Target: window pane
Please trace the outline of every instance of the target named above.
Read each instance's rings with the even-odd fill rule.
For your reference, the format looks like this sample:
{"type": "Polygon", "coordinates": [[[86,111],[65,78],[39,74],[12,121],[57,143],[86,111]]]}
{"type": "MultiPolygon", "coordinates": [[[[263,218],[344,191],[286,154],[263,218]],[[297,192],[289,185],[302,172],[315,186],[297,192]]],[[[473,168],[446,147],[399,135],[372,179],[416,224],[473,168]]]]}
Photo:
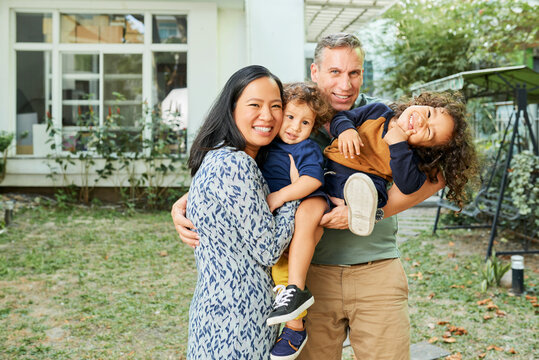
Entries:
{"type": "Polygon", "coordinates": [[[144,43],[144,15],[116,15],[94,14],[61,14],[61,39],[60,41],[64,43],[144,43]]]}
{"type": "Polygon", "coordinates": [[[181,154],[186,152],[186,131],[188,124],[188,103],[187,78],[187,54],[183,52],[171,53],[173,52],[153,52],[153,104],[155,104],[158,111],[158,115],[161,120],[175,131],[178,137],[178,150],[181,154]]]}
{"type": "Polygon", "coordinates": [[[117,114],[114,118],[117,126],[134,126],[142,120],[142,54],[104,54],[104,103],[109,114],[117,114]]]}
{"type": "Polygon", "coordinates": [[[65,126],[93,126],[99,124],[99,55],[97,54],[62,54],[62,124],[65,126]]]}
{"type": "Polygon", "coordinates": [[[25,13],[16,13],[16,42],[45,42],[49,43],[52,42],[52,19],[51,14],[25,13]]]}
{"type": "Polygon", "coordinates": [[[155,15],[152,17],[153,27],[153,43],[180,43],[184,44],[187,43],[187,15],[155,15]]]}
{"type": "Polygon", "coordinates": [[[17,109],[17,154],[33,154],[33,125],[44,122],[45,117],[51,106],[50,97],[51,59],[51,54],[47,51],[20,51],[16,53],[16,59],[17,73],[16,77],[17,85],[16,99],[17,109]]]}

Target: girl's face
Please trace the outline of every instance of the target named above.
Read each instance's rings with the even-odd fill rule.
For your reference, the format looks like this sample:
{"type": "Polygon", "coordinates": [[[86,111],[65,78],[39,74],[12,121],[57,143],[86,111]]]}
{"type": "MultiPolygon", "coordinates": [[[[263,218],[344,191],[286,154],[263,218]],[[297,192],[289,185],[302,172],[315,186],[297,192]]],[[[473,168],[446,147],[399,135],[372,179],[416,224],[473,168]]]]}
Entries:
{"type": "Polygon", "coordinates": [[[279,136],[284,143],[291,144],[296,144],[307,139],[310,135],[314,125],[316,114],[311,110],[307,104],[296,101],[287,102],[284,112],[283,122],[279,132],[279,136]]]}
{"type": "Polygon", "coordinates": [[[444,108],[436,108],[429,106],[423,106],[415,105],[407,108],[396,121],[397,125],[404,131],[412,130],[416,131],[410,135],[408,139],[408,144],[423,147],[430,147],[448,144],[452,136],[454,127],[454,121],[444,108]]]}
{"type": "Polygon", "coordinates": [[[277,83],[272,79],[268,77],[264,77],[255,80],[247,85],[238,99],[236,105],[233,115],[236,125],[246,141],[246,145],[245,152],[252,157],[255,158],[260,147],[267,145],[272,141],[279,131],[282,121],[282,101],[277,83]]]}

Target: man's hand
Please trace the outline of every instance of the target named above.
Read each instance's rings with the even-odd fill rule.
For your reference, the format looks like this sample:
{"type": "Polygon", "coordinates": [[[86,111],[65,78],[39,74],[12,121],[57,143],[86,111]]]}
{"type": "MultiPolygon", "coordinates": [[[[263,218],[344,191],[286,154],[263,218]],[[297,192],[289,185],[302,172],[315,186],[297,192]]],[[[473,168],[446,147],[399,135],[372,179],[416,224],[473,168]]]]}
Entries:
{"type": "Polygon", "coordinates": [[[344,200],[339,198],[334,197],[330,197],[330,200],[337,206],[328,213],[324,214],[320,222],[320,226],[327,228],[336,229],[348,229],[348,208],[345,204],[344,200]]]}
{"type": "Polygon", "coordinates": [[[360,147],[364,145],[356,129],[349,129],[344,131],[339,135],[338,140],[338,147],[340,152],[347,158],[354,158],[354,155],[360,155],[360,147]]]}
{"type": "Polygon", "coordinates": [[[267,196],[267,202],[269,206],[271,212],[272,212],[276,209],[282,206],[285,202],[284,198],[281,196],[282,192],[278,191],[271,193],[267,196]]]}
{"type": "Polygon", "coordinates": [[[386,134],[383,139],[388,145],[390,145],[404,141],[408,140],[409,136],[416,133],[416,130],[413,129],[405,131],[394,122],[390,122],[388,128],[389,128],[386,134]]]}
{"type": "Polygon", "coordinates": [[[171,210],[171,214],[175,228],[179,235],[181,240],[186,244],[194,249],[195,247],[199,245],[199,237],[195,230],[194,226],[190,220],[185,217],[186,207],[187,206],[188,192],[175,202],[171,210]]]}

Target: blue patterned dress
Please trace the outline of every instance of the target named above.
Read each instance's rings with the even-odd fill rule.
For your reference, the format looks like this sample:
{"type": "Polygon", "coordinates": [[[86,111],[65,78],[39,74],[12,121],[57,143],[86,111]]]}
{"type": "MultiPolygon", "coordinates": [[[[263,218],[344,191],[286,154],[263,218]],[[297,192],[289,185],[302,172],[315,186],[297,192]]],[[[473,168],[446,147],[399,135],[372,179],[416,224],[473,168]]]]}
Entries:
{"type": "Polygon", "coordinates": [[[200,237],[200,244],[195,250],[198,278],[189,313],[188,359],[247,359],[251,360],[268,359],[279,328],[266,326],[266,320],[270,312],[273,298],[272,290],[273,282],[270,275],[270,266],[275,264],[288,244],[293,233],[295,211],[298,201],[287,203],[279,209],[275,218],[270,212],[266,200],[269,189],[255,161],[244,152],[226,147],[208,152],[194,178],[190,189],[187,210],[187,216],[194,224],[200,237]]]}

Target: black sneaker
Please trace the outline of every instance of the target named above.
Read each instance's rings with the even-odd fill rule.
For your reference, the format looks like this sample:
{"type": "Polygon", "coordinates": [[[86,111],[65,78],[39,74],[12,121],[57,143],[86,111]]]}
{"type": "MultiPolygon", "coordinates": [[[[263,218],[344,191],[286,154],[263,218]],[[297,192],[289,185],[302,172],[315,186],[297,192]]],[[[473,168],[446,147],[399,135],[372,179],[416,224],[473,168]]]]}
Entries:
{"type": "Polygon", "coordinates": [[[273,310],[267,320],[269,326],[289,321],[297,318],[300,314],[314,303],[314,298],[307,288],[303,291],[299,289],[294,285],[289,285],[285,288],[282,285],[275,287],[274,291],[279,290],[273,305],[273,310]]]}

